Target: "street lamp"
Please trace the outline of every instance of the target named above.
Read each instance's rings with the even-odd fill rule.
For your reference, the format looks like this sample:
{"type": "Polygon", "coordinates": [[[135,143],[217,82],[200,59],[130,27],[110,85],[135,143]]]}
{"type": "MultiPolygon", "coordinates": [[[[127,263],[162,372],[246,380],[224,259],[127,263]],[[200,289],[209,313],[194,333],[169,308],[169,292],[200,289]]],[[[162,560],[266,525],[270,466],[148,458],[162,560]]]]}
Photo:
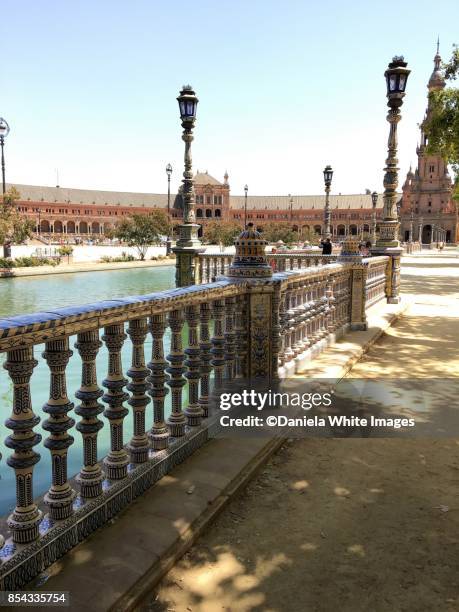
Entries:
{"type": "Polygon", "coordinates": [[[171,251],[170,227],[170,183],[172,171],[172,167],[169,162],[166,167],[166,171],[168,183],[167,207],[168,226],[166,246],[166,255],[169,255],[171,251]]]}
{"type": "Polygon", "coordinates": [[[396,189],[398,184],[397,149],[397,125],[401,118],[400,109],[403,103],[408,76],[410,72],[402,56],[395,56],[384,73],[386,79],[388,112],[387,119],[390,125],[388,144],[388,155],[386,162],[384,181],[384,199],[383,218],[380,223],[380,235],[376,246],[383,248],[399,247],[399,242],[397,238],[399,223],[397,212],[397,197],[396,189]]]}
{"type": "Polygon", "coordinates": [[[326,195],[324,211],[324,221],[323,236],[326,240],[326,238],[331,238],[330,225],[330,212],[329,197],[330,191],[333,175],[333,171],[330,165],[327,165],[323,171],[325,187],[325,191],[326,195]]]}
{"type": "Polygon", "coordinates": [[[245,196],[244,203],[244,229],[247,229],[247,204],[248,190],[248,186],[247,183],[244,187],[245,196]]]}
{"type": "Polygon", "coordinates": [[[293,198],[290,193],[288,196],[289,198],[289,210],[290,224],[292,224],[293,218],[293,198]]]}
{"type": "Polygon", "coordinates": [[[192,169],[191,144],[193,140],[193,130],[196,119],[196,112],[198,100],[190,84],[182,87],[180,94],[177,98],[179,105],[181,124],[183,129],[182,138],[185,144],[182,197],[183,201],[183,222],[179,227],[179,237],[173,250],[176,255],[176,283],[177,287],[192,285],[197,282],[195,260],[201,246],[198,234],[199,225],[195,223],[193,174],[192,169]]]}
{"type": "Polygon", "coordinates": [[[419,241],[421,249],[422,251],[422,242],[423,224],[423,219],[422,215],[419,219],[419,241]]]}
{"type": "Polygon", "coordinates": [[[0,135],[1,157],[2,179],[2,193],[5,194],[6,190],[5,168],[4,149],[4,139],[9,135],[10,128],[7,122],[4,118],[0,118],[0,135]]]}
{"type": "Polygon", "coordinates": [[[376,243],[376,233],[377,219],[376,210],[378,198],[378,194],[375,190],[371,195],[372,203],[372,238],[371,240],[373,247],[376,243]]]}

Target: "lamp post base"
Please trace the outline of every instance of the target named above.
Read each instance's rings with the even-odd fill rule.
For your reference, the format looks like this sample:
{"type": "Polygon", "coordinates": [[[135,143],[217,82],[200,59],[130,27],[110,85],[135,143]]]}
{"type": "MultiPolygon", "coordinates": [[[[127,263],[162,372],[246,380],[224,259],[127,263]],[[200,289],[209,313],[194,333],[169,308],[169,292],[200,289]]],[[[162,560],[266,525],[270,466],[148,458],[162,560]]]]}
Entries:
{"type": "Polygon", "coordinates": [[[198,253],[202,251],[202,244],[197,235],[200,225],[193,223],[186,223],[179,226],[179,239],[172,251],[176,256],[176,287],[182,287],[196,284],[197,280],[196,276],[198,272],[196,264],[196,257],[198,253]]]}

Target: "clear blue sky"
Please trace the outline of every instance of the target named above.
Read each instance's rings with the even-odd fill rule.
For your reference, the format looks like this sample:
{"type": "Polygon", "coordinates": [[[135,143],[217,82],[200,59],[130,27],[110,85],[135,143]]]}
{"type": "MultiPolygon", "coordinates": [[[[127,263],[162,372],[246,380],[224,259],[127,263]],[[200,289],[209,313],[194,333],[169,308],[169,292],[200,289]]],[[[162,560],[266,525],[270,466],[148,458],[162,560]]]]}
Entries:
{"type": "Polygon", "coordinates": [[[388,131],[383,73],[393,54],[403,54],[412,69],[399,130],[399,156],[402,175],[415,157],[418,128],[426,106],[426,84],[432,70],[437,34],[444,59],[451,55],[452,43],[458,43],[459,0],[408,0],[398,3],[372,1],[254,0],[205,0],[165,2],[154,0],[77,0],[73,2],[41,0],[3,0],[2,5],[2,50],[0,112],[12,126],[6,145],[8,182],[55,185],[55,168],[59,168],[60,186],[133,191],[165,192],[166,184],[165,165],[170,162],[174,169],[172,184],[175,191],[182,177],[183,149],[176,97],[182,84],[192,83],[200,99],[193,149],[194,169],[207,170],[220,180],[227,168],[233,194],[242,193],[245,182],[249,184],[249,194],[302,194],[323,192],[322,168],[329,162],[335,170],[332,192],[361,193],[367,188],[381,190],[388,131]]]}

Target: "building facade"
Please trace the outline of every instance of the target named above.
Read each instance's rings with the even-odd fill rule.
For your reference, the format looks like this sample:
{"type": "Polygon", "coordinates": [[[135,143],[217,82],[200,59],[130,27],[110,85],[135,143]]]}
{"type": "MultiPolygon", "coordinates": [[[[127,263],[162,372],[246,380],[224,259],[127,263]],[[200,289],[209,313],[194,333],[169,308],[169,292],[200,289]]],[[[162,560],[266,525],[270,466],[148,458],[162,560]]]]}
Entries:
{"type": "MultiPolygon", "coordinates": [[[[425,116],[421,126],[421,140],[416,150],[417,158],[417,166],[414,172],[410,168],[402,189],[403,193],[400,210],[401,224],[401,240],[409,241],[411,232],[413,241],[421,240],[423,244],[429,244],[437,240],[444,240],[450,243],[456,243],[459,239],[459,230],[457,206],[452,197],[453,185],[444,159],[439,155],[427,154],[426,148],[428,144],[424,129],[431,111],[428,103],[425,116]]],[[[446,84],[440,68],[441,60],[437,44],[437,52],[434,58],[434,69],[427,86],[429,92],[442,90],[446,84]]]]}
{"type": "MultiPolygon", "coordinates": [[[[83,239],[102,240],[106,232],[112,229],[119,220],[134,213],[146,214],[153,210],[167,211],[168,205],[167,194],[135,193],[72,189],[60,187],[45,187],[15,184],[21,198],[17,204],[18,210],[33,220],[37,235],[47,239],[79,240],[83,239]]],[[[291,223],[292,229],[307,237],[311,232],[322,234],[324,222],[325,195],[311,196],[247,196],[247,203],[244,196],[231,196],[227,172],[222,183],[206,172],[197,172],[194,178],[196,222],[201,226],[200,235],[208,222],[229,221],[244,225],[245,217],[261,229],[265,223],[282,222],[291,223]],[[245,216],[245,203],[248,211],[245,216]]],[[[365,237],[371,232],[373,212],[371,194],[340,195],[330,195],[331,231],[337,241],[349,234],[365,237]]],[[[182,200],[180,191],[170,197],[170,215],[172,223],[179,224],[182,218],[182,200]]],[[[378,220],[382,212],[382,195],[380,195],[376,212],[378,220]]]]}

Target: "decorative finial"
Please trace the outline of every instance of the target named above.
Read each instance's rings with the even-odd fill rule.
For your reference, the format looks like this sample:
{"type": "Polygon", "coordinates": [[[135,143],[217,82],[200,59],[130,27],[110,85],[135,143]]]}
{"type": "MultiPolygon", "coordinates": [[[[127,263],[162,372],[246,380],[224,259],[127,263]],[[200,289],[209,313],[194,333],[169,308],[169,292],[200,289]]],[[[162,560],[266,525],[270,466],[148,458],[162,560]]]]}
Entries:
{"type": "Polygon", "coordinates": [[[439,55],[439,35],[437,38],[437,55],[439,55]]]}

